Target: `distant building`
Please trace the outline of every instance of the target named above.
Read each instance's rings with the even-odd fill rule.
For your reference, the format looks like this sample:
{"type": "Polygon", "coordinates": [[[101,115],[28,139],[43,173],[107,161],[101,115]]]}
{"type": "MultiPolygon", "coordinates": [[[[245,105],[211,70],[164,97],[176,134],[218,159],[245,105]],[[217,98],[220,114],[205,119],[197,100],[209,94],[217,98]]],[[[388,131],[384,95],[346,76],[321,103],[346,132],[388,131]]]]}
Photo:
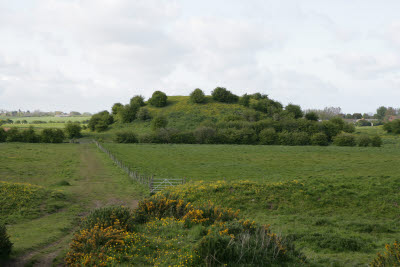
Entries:
{"type": "Polygon", "coordinates": [[[400,116],[396,116],[393,115],[389,116],[387,120],[390,122],[397,119],[400,119],[400,116]]]}

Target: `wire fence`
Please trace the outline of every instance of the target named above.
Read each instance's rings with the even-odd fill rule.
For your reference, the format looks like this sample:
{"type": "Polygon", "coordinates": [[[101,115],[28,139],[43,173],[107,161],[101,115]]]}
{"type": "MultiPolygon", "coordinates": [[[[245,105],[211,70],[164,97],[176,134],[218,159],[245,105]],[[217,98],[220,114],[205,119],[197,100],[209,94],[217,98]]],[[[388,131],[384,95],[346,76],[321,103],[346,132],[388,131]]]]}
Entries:
{"type": "Polygon", "coordinates": [[[145,185],[149,186],[150,194],[154,194],[168,187],[180,185],[186,183],[186,178],[179,179],[161,178],[155,178],[154,175],[149,175],[141,174],[135,170],[132,169],[129,165],[118,159],[115,155],[105,148],[97,141],[93,140],[99,149],[108,155],[113,161],[116,165],[129,175],[133,180],[145,185]]]}

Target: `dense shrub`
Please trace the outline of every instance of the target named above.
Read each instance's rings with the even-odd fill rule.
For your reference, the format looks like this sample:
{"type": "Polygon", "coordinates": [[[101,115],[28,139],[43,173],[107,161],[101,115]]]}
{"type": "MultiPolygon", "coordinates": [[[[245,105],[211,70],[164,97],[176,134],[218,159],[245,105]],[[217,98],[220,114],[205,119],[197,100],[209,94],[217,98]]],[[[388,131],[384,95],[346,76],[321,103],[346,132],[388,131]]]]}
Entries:
{"type": "Polygon", "coordinates": [[[82,137],[82,136],[81,132],[82,128],[79,123],[76,123],[68,122],[65,126],[64,130],[68,138],[73,139],[82,137]]]}
{"type": "Polygon", "coordinates": [[[167,105],[167,95],[164,93],[160,91],[155,91],[152,95],[152,96],[148,101],[150,104],[156,107],[163,107],[167,105]]]}
{"type": "Polygon", "coordinates": [[[286,131],[279,133],[278,136],[278,141],[280,145],[293,145],[293,139],[291,133],[290,133],[286,131]]]}
{"type": "Polygon", "coordinates": [[[234,103],[238,101],[239,99],[239,97],[231,92],[225,88],[221,87],[216,87],[212,92],[212,98],[216,101],[226,103],[234,103]]]}
{"type": "Polygon", "coordinates": [[[112,107],[112,115],[117,115],[119,113],[120,109],[124,107],[123,104],[119,103],[115,103],[112,107]]]}
{"type": "Polygon", "coordinates": [[[241,105],[246,106],[244,107],[249,107],[251,98],[251,96],[247,94],[244,94],[243,96],[239,98],[239,102],[237,102],[241,105]]]}
{"type": "Polygon", "coordinates": [[[369,136],[367,135],[363,135],[359,137],[358,140],[358,146],[363,147],[367,147],[371,144],[371,140],[369,136]]]}
{"type": "Polygon", "coordinates": [[[120,108],[118,113],[117,116],[118,121],[122,122],[123,123],[129,123],[135,120],[138,112],[140,108],[140,105],[136,104],[134,105],[128,104],[120,108]]]}
{"type": "Polygon", "coordinates": [[[206,99],[204,92],[201,89],[197,88],[190,94],[190,101],[193,103],[203,103],[207,100],[206,99]]]}
{"type": "Polygon", "coordinates": [[[287,112],[293,115],[295,119],[302,118],[304,114],[303,113],[300,106],[298,105],[290,104],[286,106],[285,109],[287,112]]]}
{"type": "Polygon", "coordinates": [[[128,207],[118,206],[112,206],[108,207],[105,207],[97,209],[93,211],[87,216],[83,220],[80,227],[82,229],[88,229],[93,228],[96,224],[100,227],[106,228],[110,226],[115,226],[116,220],[118,220],[118,226],[125,230],[133,231],[135,227],[134,221],[132,217],[132,211],[128,207]]]}
{"type": "Polygon", "coordinates": [[[306,145],[310,145],[310,137],[308,133],[304,132],[294,132],[293,131],[292,136],[293,142],[292,140],[293,145],[302,146],[306,145]]]}
{"type": "Polygon", "coordinates": [[[255,122],[259,120],[261,116],[260,112],[253,110],[244,110],[242,114],[243,119],[244,119],[249,122],[255,122]]]}
{"type": "Polygon", "coordinates": [[[313,145],[324,146],[328,146],[329,144],[328,137],[323,133],[316,133],[312,135],[311,140],[311,144],[313,145]]]}
{"type": "Polygon", "coordinates": [[[383,253],[378,253],[377,256],[370,264],[371,267],[393,266],[400,266],[400,243],[399,241],[395,241],[392,245],[388,244],[387,243],[385,247],[386,251],[382,254],[383,253]]]}
{"type": "Polygon", "coordinates": [[[330,121],[323,121],[320,125],[319,123],[320,130],[327,136],[328,140],[328,141],[332,141],[334,136],[338,135],[341,131],[340,126],[337,124],[330,121]]]}
{"type": "Polygon", "coordinates": [[[332,123],[336,124],[339,130],[342,131],[346,123],[341,117],[334,117],[329,120],[332,123]]]}
{"type": "Polygon", "coordinates": [[[105,131],[108,127],[108,126],[114,122],[114,119],[112,115],[107,111],[103,111],[93,115],[89,121],[88,126],[88,128],[92,131],[100,131],[98,132],[105,131]]]}
{"type": "Polygon", "coordinates": [[[21,141],[23,142],[30,143],[36,143],[40,142],[40,138],[38,134],[37,135],[33,128],[34,127],[29,127],[29,129],[26,129],[24,130],[20,133],[21,137],[21,141]]]}
{"type": "Polygon", "coordinates": [[[193,133],[197,143],[204,144],[210,144],[215,143],[216,135],[217,133],[215,129],[210,127],[198,127],[193,133]]]}
{"type": "Polygon", "coordinates": [[[0,142],[4,142],[6,141],[7,135],[6,131],[2,128],[0,126],[0,142]]]}
{"type": "Polygon", "coordinates": [[[274,145],[278,143],[278,135],[275,130],[274,128],[266,128],[259,133],[259,136],[260,144],[265,145],[274,145]]]}
{"type": "Polygon", "coordinates": [[[216,142],[216,143],[223,144],[256,144],[258,141],[258,137],[255,130],[248,128],[237,129],[233,128],[228,128],[226,129],[219,129],[217,133],[216,142]]]}
{"type": "Polygon", "coordinates": [[[164,128],[168,125],[168,121],[166,117],[160,115],[152,119],[151,124],[151,125],[152,130],[157,130],[163,128],[164,128]]]}
{"type": "Polygon", "coordinates": [[[20,131],[19,132],[18,128],[13,127],[7,131],[7,135],[6,142],[21,142],[23,141],[22,138],[20,131]]]}
{"type": "Polygon", "coordinates": [[[374,135],[373,137],[372,135],[371,141],[371,145],[374,147],[381,147],[382,143],[382,140],[380,136],[376,135],[374,135]]]}
{"type": "Polygon", "coordinates": [[[390,122],[388,122],[383,125],[383,129],[389,133],[391,133],[400,134],[400,119],[397,119],[390,122]]]}
{"type": "Polygon", "coordinates": [[[140,95],[137,95],[133,97],[130,100],[130,105],[132,106],[136,106],[140,107],[145,106],[144,97],[140,95]]]}
{"type": "Polygon", "coordinates": [[[343,131],[347,133],[354,133],[356,129],[355,128],[354,124],[349,123],[345,123],[343,126],[343,131]]]}
{"type": "Polygon", "coordinates": [[[150,132],[152,133],[147,133],[139,135],[138,138],[139,143],[163,143],[163,141],[160,137],[158,133],[159,132],[150,132]]]}
{"type": "Polygon", "coordinates": [[[196,139],[192,131],[188,131],[184,132],[177,132],[171,135],[170,136],[170,143],[179,144],[194,144],[196,143],[196,139]]]}
{"type": "Polygon", "coordinates": [[[61,143],[64,141],[65,137],[65,136],[64,132],[60,129],[44,129],[41,133],[40,138],[41,142],[46,143],[61,143]]]}
{"type": "Polygon", "coordinates": [[[150,120],[151,119],[151,115],[149,111],[146,107],[141,107],[138,111],[136,115],[136,118],[142,121],[150,120]]]}
{"type": "Polygon", "coordinates": [[[334,137],[334,144],[338,146],[355,146],[356,144],[356,139],[354,135],[347,133],[342,133],[334,137]]]}
{"type": "Polygon", "coordinates": [[[372,123],[370,121],[364,120],[360,120],[357,122],[357,126],[363,126],[361,127],[366,126],[372,126],[372,123]]]}
{"type": "Polygon", "coordinates": [[[137,143],[138,141],[137,135],[132,131],[121,131],[116,133],[115,142],[120,143],[137,143]]]}
{"type": "Polygon", "coordinates": [[[0,223],[0,258],[8,258],[8,257],[11,252],[13,244],[10,240],[10,238],[6,231],[6,228],[4,224],[0,223]]]}
{"type": "Polygon", "coordinates": [[[315,112],[309,112],[305,114],[305,118],[308,120],[313,121],[318,121],[319,119],[318,114],[315,112]]]}

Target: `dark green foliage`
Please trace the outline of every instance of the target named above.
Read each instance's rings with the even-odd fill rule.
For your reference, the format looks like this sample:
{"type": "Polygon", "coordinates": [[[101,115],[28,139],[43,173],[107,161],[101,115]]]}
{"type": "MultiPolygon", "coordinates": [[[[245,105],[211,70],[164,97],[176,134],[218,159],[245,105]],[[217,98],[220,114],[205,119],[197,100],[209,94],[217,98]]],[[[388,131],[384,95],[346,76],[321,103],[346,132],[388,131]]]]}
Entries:
{"type": "Polygon", "coordinates": [[[13,244],[10,240],[10,238],[6,231],[6,227],[4,224],[0,223],[0,258],[8,258],[8,257],[11,252],[13,244]]]}
{"type": "Polygon", "coordinates": [[[106,228],[110,226],[114,226],[117,219],[121,228],[129,231],[133,231],[135,226],[134,221],[132,217],[132,211],[128,207],[118,206],[112,206],[110,207],[106,207],[97,209],[91,212],[82,222],[80,228],[83,229],[88,229],[93,228],[96,224],[100,227],[106,228]]]}
{"type": "Polygon", "coordinates": [[[372,135],[371,141],[371,145],[374,147],[381,147],[382,143],[382,140],[380,136],[376,135],[374,135],[373,137],[372,135]]]}
{"type": "Polygon", "coordinates": [[[334,137],[334,144],[338,146],[355,146],[356,144],[356,139],[354,135],[347,133],[342,133],[334,137]]]}
{"type": "Polygon", "coordinates": [[[217,135],[216,139],[217,141],[216,142],[220,144],[256,144],[258,140],[258,138],[255,130],[248,128],[234,129],[236,128],[228,128],[224,129],[219,129],[217,135]]]}
{"type": "Polygon", "coordinates": [[[157,130],[163,128],[164,128],[168,125],[168,121],[166,117],[164,116],[158,116],[154,118],[153,118],[151,122],[151,126],[152,130],[157,130]]]}
{"type": "Polygon", "coordinates": [[[81,132],[82,128],[79,123],[75,123],[69,122],[65,125],[65,129],[64,130],[68,138],[73,139],[82,137],[82,136],[81,132]]]}
{"type": "Polygon", "coordinates": [[[225,88],[221,87],[216,87],[212,92],[212,98],[216,101],[226,103],[234,103],[238,102],[239,98],[237,95],[235,95],[231,92],[225,88]]]}
{"type": "Polygon", "coordinates": [[[314,121],[318,121],[319,118],[317,113],[315,112],[309,112],[305,114],[305,118],[308,120],[314,121]]]}
{"type": "Polygon", "coordinates": [[[323,121],[319,126],[322,132],[325,133],[328,138],[328,141],[332,141],[334,136],[335,136],[341,132],[340,126],[337,125],[337,124],[330,121],[323,121]]]}
{"type": "Polygon", "coordinates": [[[7,135],[6,131],[2,128],[0,126],[0,142],[4,142],[6,141],[7,135]]]}
{"type": "Polygon", "coordinates": [[[274,145],[278,143],[278,135],[275,130],[274,128],[266,128],[259,133],[259,136],[260,144],[265,145],[274,145]]]}
{"type": "Polygon", "coordinates": [[[197,143],[204,144],[210,144],[215,143],[216,135],[217,133],[215,129],[210,127],[202,126],[200,127],[198,127],[193,133],[197,143]]]}
{"type": "Polygon", "coordinates": [[[250,108],[251,108],[257,111],[265,113],[269,116],[273,116],[275,114],[280,113],[283,109],[283,108],[282,104],[276,101],[269,99],[265,94],[265,98],[264,96],[260,96],[260,98],[252,99],[254,100],[250,102],[250,108]]]}
{"type": "Polygon", "coordinates": [[[400,134],[400,119],[397,119],[390,122],[385,123],[383,127],[385,131],[387,131],[389,133],[400,134]]]}
{"type": "Polygon", "coordinates": [[[29,127],[29,129],[26,129],[21,132],[21,140],[22,142],[31,143],[36,143],[40,142],[40,138],[39,135],[37,135],[33,128],[34,127],[29,127]]]}
{"type": "Polygon", "coordinates": [[[387,110],[387,108],[383,106],[382,106],[378,108],[377,111],[376,115],[379,120],[383,120],[385,117],[387,110]]]}
{"type": "Polygon", "coordinates": [[[353,133],[355,132],[355,128],[354,124],[349,123],[345,123],[343,126],[343,131],[349,133],[353,133]]]}
{"type": "Polygon", "coordinates": [[[44,129],[41,133],[40,138],[41,142],[46,143],[61,143],[64,141],[65,137],[65,136],[64,132],[60,129],[44,129]]]}
{"type": "Polygon", "coordinates": [[[290,104],[285,107],[285,109],[286,111],[292,114],[293,114],[294,118],[296,119],[301,118],[303,117],[303,113],[299,105],[290,104]]]}
{"type": "Polygon", "coordinates": [[[329,144],[328,137],[323,133],[316,133],[312,135],[311,140],[311,144],[313,145],[324,146],[328,146],[329,144]]]}
{"type": "Polygon", "coordinates": [[[193,133],[194,132],[188,131],[186,132],[177,132],[171,135],[170,138],[170,143],[179,144],[194,144],[196,143],[196,139],[193,133]]]}
{"type": "Polygon", "coordinates": [[[7,131],[7,135],[6,142],[23,142],[21,134],[18,129],[18,128],[13,127],[7,131]]]}
{"type": "Polygon", "coordinates": [[[327,233],[315,233],[301,239],[306,240],[310,243],[314,245],[315,248],[320,249],[328,249],[332,251],[341,252],[369,251],[371,244],[365,240],[359,237],[354,236],[350,236],[342,237],[343,236],[327,233]]]}
{"type": "Polygon", "coordinates": [[[149,111],[146,107],[141,107],[138,111],[136,115],[136,118],[142,121],[150,120],[151,119],[151,115],[149,111]]]}
{"type": "Polygon", "coordinates": [[[98,132],[105,131],[108,127],[108,126],[114,122],[114,119],[112,115],[107,111],[102,111],[92,116],[90,120],[89,119],[88,128],[92,131],[100,131],[98,132]]]}
{"type": "Polygon", "coordinates": [[[237,102],[241,105],[246,106],[244,107],[249,107],[250,103],[251,96],[247,94],[244,94],[243,96],[239,98],[239,102],[237,102]]]}
{"type": "Polygon", "coordinates": [[[201,89],[197,88],[190,94],[190,101],[193,103],[203,103],[207,100],[206,99],[204,92],[201,89]]]}
{"type": "Polygon", "coordinates": [[[242,115],[242,118],[246,120],[246,121],[253,122],[257,121],[259,120],[261,115],[260,112],[253,110],[245,110],[242,115]]]}
{"type": "Polygon", "coordinates": [[[358,146],[363,147],[368,147],[371,143],[372,142],[369,136],[365,135],[363,135],[359,137],[358,140],[358,146]]]}
{"type": "Polygon", "coordinates": [[[370,121],[364,120],[359,120],[357,123],[358,126],[372,126],[372,123],[370,121]]]}
{"type": "Polygon", "coordinates": [[[140,107],[145,106],[144,97],[140,95],[137,95],[133,97],[130,100],[130,105],[132,106],[136,106],[140,107]]]}
{"type": "Polygon", "coordinates": [[[293,145],[302,146],[306,145],[310,145],[310,137],[308,133],[304,132],[295,132],[291,133],[293,141],[293,145]]]}
{"type": "Polygon", "coordinates": [[[136,118],[137,113],[140,108],[140,106],[138,105],[132,105],[128,104],[121,108],[120,109],[117,115],[119,121],[125,123],[129,123],[135,120],[136,118]]]}
{"type": "Polygon", "coordinates": [[[160,91],[155,91],[152,96],[149,100],[148,102],[153,106],[158,107],[163,107],[167,105],[167,95],[164,93],[160,91]]]}
{"type": "Polygon", "coordinates": [[[112,115],[116,115],[118,114],[120,110],[123,106],[121,103],[115,103],[112,107],[112,115]]]}
{"type": "Polygon", "coordinates": [[[346,123],[345,122],[342,118],[338,117],[334,117],[335,118],[331,118],[329,121],[337,125],[338,128],[341,132],[343,130],[346,123]]]}
{"type": "Polygon", "coordinates": [[[115,142],[120,143],[137,143],[138,141],[137,135],[134,132],[130,131],[121,131],[116,133],[115,142]]]}

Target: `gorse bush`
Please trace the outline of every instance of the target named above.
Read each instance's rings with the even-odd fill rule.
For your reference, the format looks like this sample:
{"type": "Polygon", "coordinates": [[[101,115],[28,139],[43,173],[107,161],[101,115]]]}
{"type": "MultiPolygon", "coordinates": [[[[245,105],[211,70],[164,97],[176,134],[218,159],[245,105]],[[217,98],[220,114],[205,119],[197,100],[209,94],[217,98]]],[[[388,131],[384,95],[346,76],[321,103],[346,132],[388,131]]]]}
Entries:
{"type": "Polygon", "coordinates": [[[152,106],[159,107],[163,107],[167,105],[167,95],[164,93],[160,91],[155,91],[152,96],[148,101],[152,106]]]}
{"type": "Polygon", "coordinates": [[[206,99],[204,92],[201,89],[197,88],[190,94],[190,101],[193,103],[205,103],[206,99]]]}
{"type": "Polygon", "coordinates": [[[239,98],[237,95],[235,95],[231,92],[225,88],[221,87],[216,87],[212,92],[212,98],[216,101],[226,103],[233,103],[238,102],[239,98]]]}
{"type": "Polygon", "coordinates": [[[112,206],[108,207],[105,207],[93,210],[91,213],[82,220],[80,228],[83,229],[88,229],[92,228],[96,225],[103,228],[111,227],[110,226],[130,231],[133,231],[135,228],[132,211],[128,207],[118,206],[112,206]],[[115,225],[118,220],[118,226],[115,225]]]}
{"type": "Polygon", "coordinates": [[[0,222],[0,258],[8,258],[11,252],[13,244],[10,240],[10,238],[6,230],[6,226],[0,222]]]}
{"type": "Polygon", "coordinates": [[[378,253],[377,256],[370,264],[371,267],[394,266],[392,267],[400,266],[400,243],[399,241],[395,241],[392,245],[388,244],[387,243],[385,247],[386,251],[382,254],[383,253],[378,253]]]}

